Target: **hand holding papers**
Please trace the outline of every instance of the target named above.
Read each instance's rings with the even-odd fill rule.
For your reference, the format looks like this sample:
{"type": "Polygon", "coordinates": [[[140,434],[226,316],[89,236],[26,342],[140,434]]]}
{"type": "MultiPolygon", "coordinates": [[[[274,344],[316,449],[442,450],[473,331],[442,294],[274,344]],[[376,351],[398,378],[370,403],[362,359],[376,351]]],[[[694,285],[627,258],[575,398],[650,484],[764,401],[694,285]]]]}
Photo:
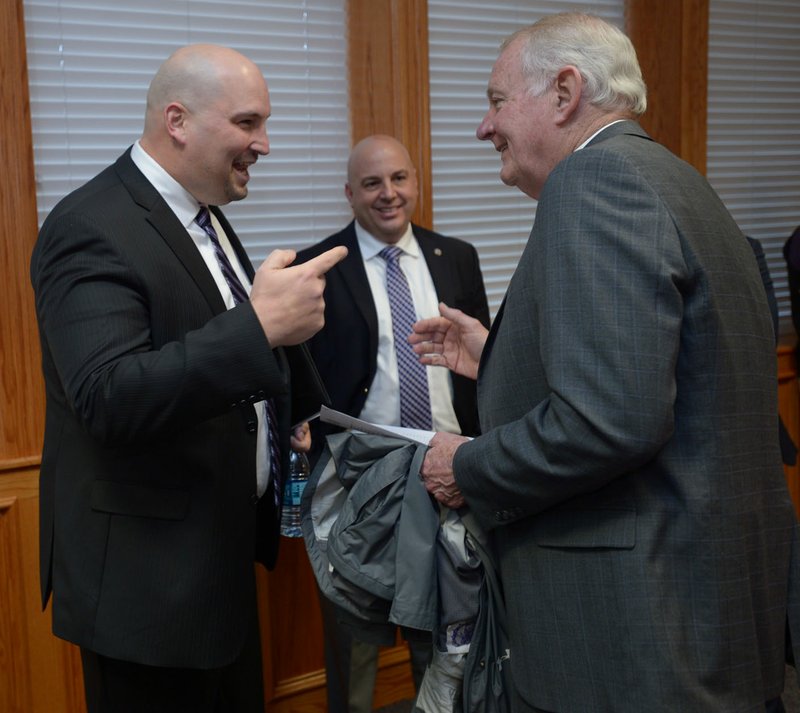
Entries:
{"type": "Polygon", "coordinates": [[[348,415],[322,405],[320,412],[320,420],[346,429],[372,434],[397,437],[427,446],[436,432],[417,429],[413,429],[396,426],[374,424],[348,415]]]}
{"type": "Polygon", "coordinates": [[[426,490],[440,502],[453,509],[461,508],[465,502],[455,481],[452,469],[452,461],[455,451],[460,444],[471,439],[453,434],[436,432],[370,423],[329,408],[323,405],[320,412],[321,421],[358,432],[401,438],[430,447],[420,472],[426,490]]]}

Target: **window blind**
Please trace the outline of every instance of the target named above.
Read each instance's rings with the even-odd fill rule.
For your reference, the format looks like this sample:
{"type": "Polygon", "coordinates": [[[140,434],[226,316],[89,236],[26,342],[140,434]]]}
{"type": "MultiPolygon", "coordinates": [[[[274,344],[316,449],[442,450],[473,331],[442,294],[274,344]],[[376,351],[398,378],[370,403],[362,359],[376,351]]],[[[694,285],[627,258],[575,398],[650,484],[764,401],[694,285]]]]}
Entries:
{"type": "Polygon", "coordinates": [[[269,85],[272,114],[267,126],[272,151],[253,167],[248,198],[224,208],[256,266],[274,247],[304,247],[337,230],[352,217],[343,193],[350,142],[349,129],[344,0],[264,0],[213,2],[205,0],[25,0],[24,4],[39,219],[40,223],[58,200],[114,161],[142,132],[147,86],[162,61],[180,45],[203,42],[227,45],[250,57],[263,71],[269,85]]]}
{"type": "Polygon", "coordinates": [[[496,312],[527,240],[535,214],[536,202],[514,188],[506,187],[499,179],[500,159],[490,142],[477,141],[475,132],[487,109],[486,86],[502,40],[514,31],[550,13],[574,10],[591,12],[623,27],[623,0],[598,0],[591,2],[509,0],[487,3],[483,0],[428,0],[429,26],[429,55],[434,227],[438,232],[471,241],[478,250],[492,313],[496,312]]]}
{"type": "Polygon", "coordinates": [[[709,51],[707,176],[745,233],[760,240],[765,251],[778,298],[783,332],[791,332],[790,311],[786,267],[782,254],[783,243],[800,223],[800,38],[800,4],[795,0],[709,0],[709,51]]]}

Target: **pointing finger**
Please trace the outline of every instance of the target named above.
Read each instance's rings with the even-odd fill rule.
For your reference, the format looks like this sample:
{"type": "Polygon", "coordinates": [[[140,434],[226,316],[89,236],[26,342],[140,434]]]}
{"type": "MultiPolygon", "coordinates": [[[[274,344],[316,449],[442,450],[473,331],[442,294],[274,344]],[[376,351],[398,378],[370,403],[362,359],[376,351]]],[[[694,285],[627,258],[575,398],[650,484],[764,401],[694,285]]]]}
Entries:
{"type": "Polygon", "coordinates": [[[312,267],[320,276],[323,275],[335,265],[346,257],[348,253],[347,247],[342,246],[337,246],[308,261],[306,264],[312,267]]]}
{"type": "Polygon", "coordinates": [[[264,262],[269,269],[283,269],[292,263],[296,256],[295,250],[277,249],[271,252],[264,262]]]}

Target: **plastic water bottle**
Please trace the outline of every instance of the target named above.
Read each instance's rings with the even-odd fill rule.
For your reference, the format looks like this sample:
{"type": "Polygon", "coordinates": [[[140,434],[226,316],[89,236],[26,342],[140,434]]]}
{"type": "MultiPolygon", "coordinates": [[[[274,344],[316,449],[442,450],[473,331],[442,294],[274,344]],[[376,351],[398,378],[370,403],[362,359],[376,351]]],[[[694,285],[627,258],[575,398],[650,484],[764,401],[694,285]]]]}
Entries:
{"type": "Polygon", "coordinates": [[[310,473],[310,465],[305,453],[291,450],[289,460],[289,469],[288,476],[284,485],[280,531],[282,536],[291,537],[302,537],[300,506],[302,495],[310,473]]]}

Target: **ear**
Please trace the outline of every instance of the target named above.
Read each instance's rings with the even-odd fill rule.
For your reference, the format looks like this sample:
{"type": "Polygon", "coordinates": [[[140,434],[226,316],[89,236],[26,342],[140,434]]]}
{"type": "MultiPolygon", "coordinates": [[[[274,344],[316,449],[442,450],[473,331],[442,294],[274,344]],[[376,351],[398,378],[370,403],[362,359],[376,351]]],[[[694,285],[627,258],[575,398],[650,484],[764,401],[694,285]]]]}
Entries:
{"type": "Polygon", "coordinates": [[[344,186],[344,193],[349,203],[350,203],[352,206],[353,192],[349,183],[350,182],[346,182],[344,186]]]}
{"type": "Polygon", "coordinates": [[[164,112],[164,119],[167,132],[173,140],[182,145],[186,143],[186,135],[187,121],[189,113],[185,106],[178,102],[172,102],[165,107],[164,112]]]}
{"type": "Polygon", "coordinates": [[[569,65],[559,69],[555,80],[557,124],[561,125],[567,122],[578,108],[582,94],[583,79],[578,69],[574,66],[569,65]]]}

